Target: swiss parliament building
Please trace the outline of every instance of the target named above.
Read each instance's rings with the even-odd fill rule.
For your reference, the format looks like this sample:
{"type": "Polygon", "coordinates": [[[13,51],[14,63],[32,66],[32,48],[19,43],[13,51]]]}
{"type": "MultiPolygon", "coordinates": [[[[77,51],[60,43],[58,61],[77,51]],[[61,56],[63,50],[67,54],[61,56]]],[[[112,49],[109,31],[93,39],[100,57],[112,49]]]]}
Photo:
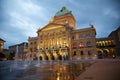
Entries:
{"type": "Polygon", "coordinates": [[[93,25],[91,25],[87,28],[81,29],[77,29],[76,26],[76,21],[73,15],[72,16],[72,11],[68,10],[66,7],[62,7],[62,9],[56,13],[54,17],[52,18],[51,19],[48,24],[43,27],[37,31],[37,37],[29,37],[28,40],[28,52],[31,52],[32,55],[31,55],[33,59],[36,55],[36,51],[37,52],[39,57],[40,57],[40,60],[58,60],[77,59],[81,59],[81,58],[85,59],[92,58],[96,58],[97,53],[96,48],[96,31],[93,25]]]}
{"type": "Polygon", "coordinates": [[[111,32],[108,37],[102,38],[96,38],[96,31],[93,25],[89,25],[89,27],[88,28],[78,29],[76,27],[76,21],[73,15],[72,16],[72,11],[68,10],[66,7],[62,7],[62,9],[56,13],[54,17],[50,19],[49,23],[40,29],[37,30],[37,37],[29,37],[28,40],[28,52],[31,53],[31,59],[34,59],[36,56],[39,56],[41,60],[63,60],[71,59],[69,60],[76,59],[92,59],[101,57],[104,58],[110,58],[118,56],[120,56],[120,27],[114,31],[111,32]],[[36,54],[37,52],[37,55],[36,54]]]}

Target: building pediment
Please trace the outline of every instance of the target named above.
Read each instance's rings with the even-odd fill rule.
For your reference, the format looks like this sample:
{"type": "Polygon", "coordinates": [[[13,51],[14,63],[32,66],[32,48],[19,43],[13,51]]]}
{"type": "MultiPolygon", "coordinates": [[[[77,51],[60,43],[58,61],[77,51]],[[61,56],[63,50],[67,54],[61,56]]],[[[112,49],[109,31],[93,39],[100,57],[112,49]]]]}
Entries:
{"type": "Polygon", "coordinates": [[[52,30],[63,27],[65,26],[61,24],[50,23],[48,24],[44,27],[38,30],[37,32],[42,31],[47,31],[52,30]]]}

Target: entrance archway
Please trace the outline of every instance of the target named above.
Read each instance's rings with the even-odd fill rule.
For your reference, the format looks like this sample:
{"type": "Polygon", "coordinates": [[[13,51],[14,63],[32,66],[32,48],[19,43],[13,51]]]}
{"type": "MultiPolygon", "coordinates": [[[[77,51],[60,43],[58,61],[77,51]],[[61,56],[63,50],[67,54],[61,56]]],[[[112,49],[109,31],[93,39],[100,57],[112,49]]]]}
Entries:
{"type": "Polygon", "coordinates": [[[103,52],[102,48],[101,50],[100,48],[98,51],[98,59],[102,59],[104,57],[103,52]]]}
{"type": "Polygon", "coordinates": [[[110,52],[109,49],[105,49],[103,50],[104,54],[105,57],[109,57],[110,56],[110,52]]]}
{"type": "Polygon", "coordinates": [[[55,59],[54,55],[51,55],[51,60],[55,60],[55,59]]]}
{"type": "Polygon", "coordinates": [[[46,60],[49,60],[48,56],[46,54],[46,60]]]}
{"type": "Polygon", "coordinates": [[[39,60],[42,60],[42,56],[38,57],[41,59],[39,60]]]}

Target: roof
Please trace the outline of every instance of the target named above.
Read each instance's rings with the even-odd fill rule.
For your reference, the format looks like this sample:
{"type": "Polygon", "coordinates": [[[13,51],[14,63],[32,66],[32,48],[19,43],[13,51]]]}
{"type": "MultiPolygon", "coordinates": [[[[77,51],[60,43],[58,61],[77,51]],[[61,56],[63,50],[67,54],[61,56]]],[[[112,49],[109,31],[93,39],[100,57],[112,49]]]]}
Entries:
{"type": "Polygon", "coordinates": [[[96,38],[97,41],[106,40],[113,40],[113,38],[107,37],[103,37],[101,38],[96,38]]]}
{"type": "Polygon", "coordinates": [[[112,37],[112,35],[116,36],[115,35],[119,30],[120,32],[120,25],[116,30],[112,31],[108,36],[108,37],[112,37]]]}
{"type": "Polygon", "coordinates": [[[23,42],[21,43],[9,46],[9,48],[12,47],[20,46],[21,45],[27,43],[25,44],[29,44],[27,42],[23,42]]]}
{"type": "Polygon", "coordinates": [[[61,7],[63,8],[54,15],[57,16],[58,16],[66,14],[71,14],[72,16],[72,11],[69,10],[65,7],[61,7]]]}
{"type": "Polygon", "coordinates": [[[94,27],[87,27],[89,28],[85,28],[73,30],[72,29],[71,33],[74,32],[78,32],[82,31],[91,30],[91,29],[95,30],[96,33],[96,31],[94,27]]]}
{"type": "Polygon", "coordinates": [[[6,41],[0,38],[0,42],[1,41],[5,42],[6,41]]]}

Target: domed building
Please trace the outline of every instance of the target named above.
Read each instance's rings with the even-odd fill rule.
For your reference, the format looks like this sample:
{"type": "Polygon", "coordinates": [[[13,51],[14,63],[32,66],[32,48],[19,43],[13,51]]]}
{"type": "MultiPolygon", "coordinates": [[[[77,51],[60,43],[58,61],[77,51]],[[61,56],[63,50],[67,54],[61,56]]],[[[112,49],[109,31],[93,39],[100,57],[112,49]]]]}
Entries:
{"type": "Polygon", "coordinates": [[[91,25],[87,28],[81,29],[76,29],[76,21],[73,15],[72,16],[72,11],[68,10],[66,7],[62,7],[62,9],[56,13],[54,17],[52,18],[51,19],[47,25],[37,31],[37,37],[29,37],[28,42],[28,49],[33,55],[33,59],[36,55],[36,53],[38,53],[41,60],[58,60],[77,59],[81,59],[95,58],[96,56],[96,40],[95,42],[96,35],[96,31],[93,25],[91,25]]]}

